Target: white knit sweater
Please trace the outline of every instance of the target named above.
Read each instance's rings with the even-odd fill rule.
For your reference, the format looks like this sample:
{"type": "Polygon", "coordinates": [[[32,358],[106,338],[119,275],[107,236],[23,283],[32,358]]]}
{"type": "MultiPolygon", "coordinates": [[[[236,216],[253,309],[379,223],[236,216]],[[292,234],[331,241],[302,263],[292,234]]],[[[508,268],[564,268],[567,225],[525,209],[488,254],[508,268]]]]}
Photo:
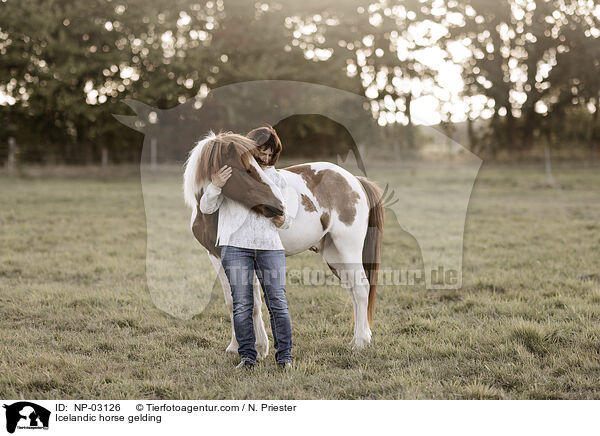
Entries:
{"type": "MultiPolygon", "coordinates": [[[[229,198],[221,193],[221,189],[210,183],[205,190],[200,200],[200,211],[205,214],[210,214],[219,211],[217,238],[216,245],[221,246],[227,245],[251,249],[279,250],[283,248],[277,229],[272,220],[250,210],[240,203],[229,198]]],[[[283,177],[277,173],[274,167],[270,166],[262,170],[284,193],[287,188],[287,183],[283,177]]],[[[284,221],[280,229],[288,229],[293,218],[285,212],[284,221]]]]}

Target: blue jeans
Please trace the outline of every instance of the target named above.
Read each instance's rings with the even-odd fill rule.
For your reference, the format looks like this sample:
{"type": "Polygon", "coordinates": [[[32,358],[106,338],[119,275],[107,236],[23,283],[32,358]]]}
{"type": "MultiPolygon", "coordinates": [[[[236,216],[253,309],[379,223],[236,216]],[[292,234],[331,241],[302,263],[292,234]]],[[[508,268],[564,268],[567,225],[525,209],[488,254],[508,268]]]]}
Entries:
{"type": "Polygon", "coordinates": [[[253,284],[253,274],[256,273],[264,293],[264,297],[270,316],[271,326],[274,339],[275,355],[276,362],[286,362],[291,360],[292,337],[291,330],[291,322],[285,292],[285,259],[284,250],[270,250],[250,249],[231,246],[222,246],[221,255],[221,261],[230,284],[233,304],[234,329],[239,347],[238,352],[242,358],[247,358],[255,362],[257,354],[255,346],[255,336],[252,316],[254,307],[253,284]]]}

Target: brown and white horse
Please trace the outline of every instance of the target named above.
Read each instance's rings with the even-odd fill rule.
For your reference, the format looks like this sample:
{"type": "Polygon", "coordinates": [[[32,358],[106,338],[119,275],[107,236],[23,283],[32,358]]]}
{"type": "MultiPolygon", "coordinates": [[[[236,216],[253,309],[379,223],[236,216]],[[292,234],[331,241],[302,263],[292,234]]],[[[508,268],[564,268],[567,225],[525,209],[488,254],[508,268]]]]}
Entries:
{"type": "MultiPolygon", "coordinates": [[[[229,133],[216,135],[211,133],[195,146],[186,162],[184,176],[184,195],[186,204],[192,208],[191,227],[196,239],[207,249],[210,259],[218,273],[232,321],[232,339],[226,351],[237,352],[238,346],[233,328],[233,304],[229,284],[220,261],[220,248],[216,245],[218,211],[210,215],[202,214],[199,209],[199,199],[210,180],[210,175],[223,165],[232,166],[232,175],[223,188],[225,195],[268,217],[282,214],[282,202],[294,219],[290,227],[278,231],[287,257],[310,249],[319,253],[349,292],[353,305],[354,334],[351,344],[357,350],[370,343],[371,337],[370,325],[373,319],[384,215],[381,190],[374,182],[353,175],[339,166],[326,162],[315,162],[292,166],[278,171],[287,181],[288,189],[284,193],[266,176],[250,152],[252,146],[245,137],[229,133]]],[[[261,301],[259,285],[255,279],[253,317],[256,336],[256,346],[259,357],[264,358],[268,352],[268,341],[261,313],[261,301]]]]}

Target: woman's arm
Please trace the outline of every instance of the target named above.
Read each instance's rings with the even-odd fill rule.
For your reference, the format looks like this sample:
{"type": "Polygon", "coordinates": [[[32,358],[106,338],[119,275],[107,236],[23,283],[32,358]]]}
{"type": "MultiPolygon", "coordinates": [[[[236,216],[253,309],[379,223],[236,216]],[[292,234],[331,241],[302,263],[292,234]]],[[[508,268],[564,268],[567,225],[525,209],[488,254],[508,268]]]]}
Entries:
{"type": "Polygon", "coordinates": [[[232,174],[232,169],[226,165],[211,176],[211,182],[207,187],[200,200],[200,211],[204,214],[211,214],[217,211],[223,201],[223,197],[221,194],[221,189],[232,174]]]}
{"type": "Polygon", "coordinates": [[[199,207],[200,205],[200,211],[204,214],[212,214],[218,210],[223,200],[223,195],[221,195],[221,188],[218,187],[211,183],[207,187],[200,200],[199,207]]]}
{"type": "Polygon", "coordinates": [[[293,217],[290,215],[284,210],[284,220],[280,227],[278,228],[283,229],[288,229],[291,225],[293,221],[293,217]]]}
{"type": "MultiPolygon", "coordinates": [[[[280,189],[285,197],[288,186],[287,182],[284,177],[279,174],[274,167],[269,167],[265,169],[265,172],[273,181],[280,189]]],[[[284,209],[283,222],[277,228],[284,229],[288,229],[291,225],[293,221],[293,217],[287,213],[288,207],[284,202],[284,209]]],[[[277,225],[277,222],[274,223],[277,225]]]]}

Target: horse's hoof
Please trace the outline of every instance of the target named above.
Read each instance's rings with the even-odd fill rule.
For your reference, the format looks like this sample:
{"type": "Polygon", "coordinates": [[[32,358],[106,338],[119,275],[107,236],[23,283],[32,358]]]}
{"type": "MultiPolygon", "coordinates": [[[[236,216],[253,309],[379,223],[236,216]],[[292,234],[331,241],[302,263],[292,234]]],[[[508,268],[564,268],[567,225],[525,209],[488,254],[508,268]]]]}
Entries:
{"type": "Polygon", "coordinates": [[[229,353],[238,354],[238,344],[230,343],[226,349],[226,352],[229,353]]]}
{"type": "Polygon", "coordinates": [[[266,342],[261,344],[257,343],[256,342],[257,358],[261,360],[265,358],[268,354],[269,348],[269,346],[268,342],[266,342]]]}
{"type": "Polygon", "coordinates": [[[367,347],[370,343],[370,339],[366,338],[355,338],[351,341],[350,345],[351,344],[353,350],[361,350],[367,347]]]}

